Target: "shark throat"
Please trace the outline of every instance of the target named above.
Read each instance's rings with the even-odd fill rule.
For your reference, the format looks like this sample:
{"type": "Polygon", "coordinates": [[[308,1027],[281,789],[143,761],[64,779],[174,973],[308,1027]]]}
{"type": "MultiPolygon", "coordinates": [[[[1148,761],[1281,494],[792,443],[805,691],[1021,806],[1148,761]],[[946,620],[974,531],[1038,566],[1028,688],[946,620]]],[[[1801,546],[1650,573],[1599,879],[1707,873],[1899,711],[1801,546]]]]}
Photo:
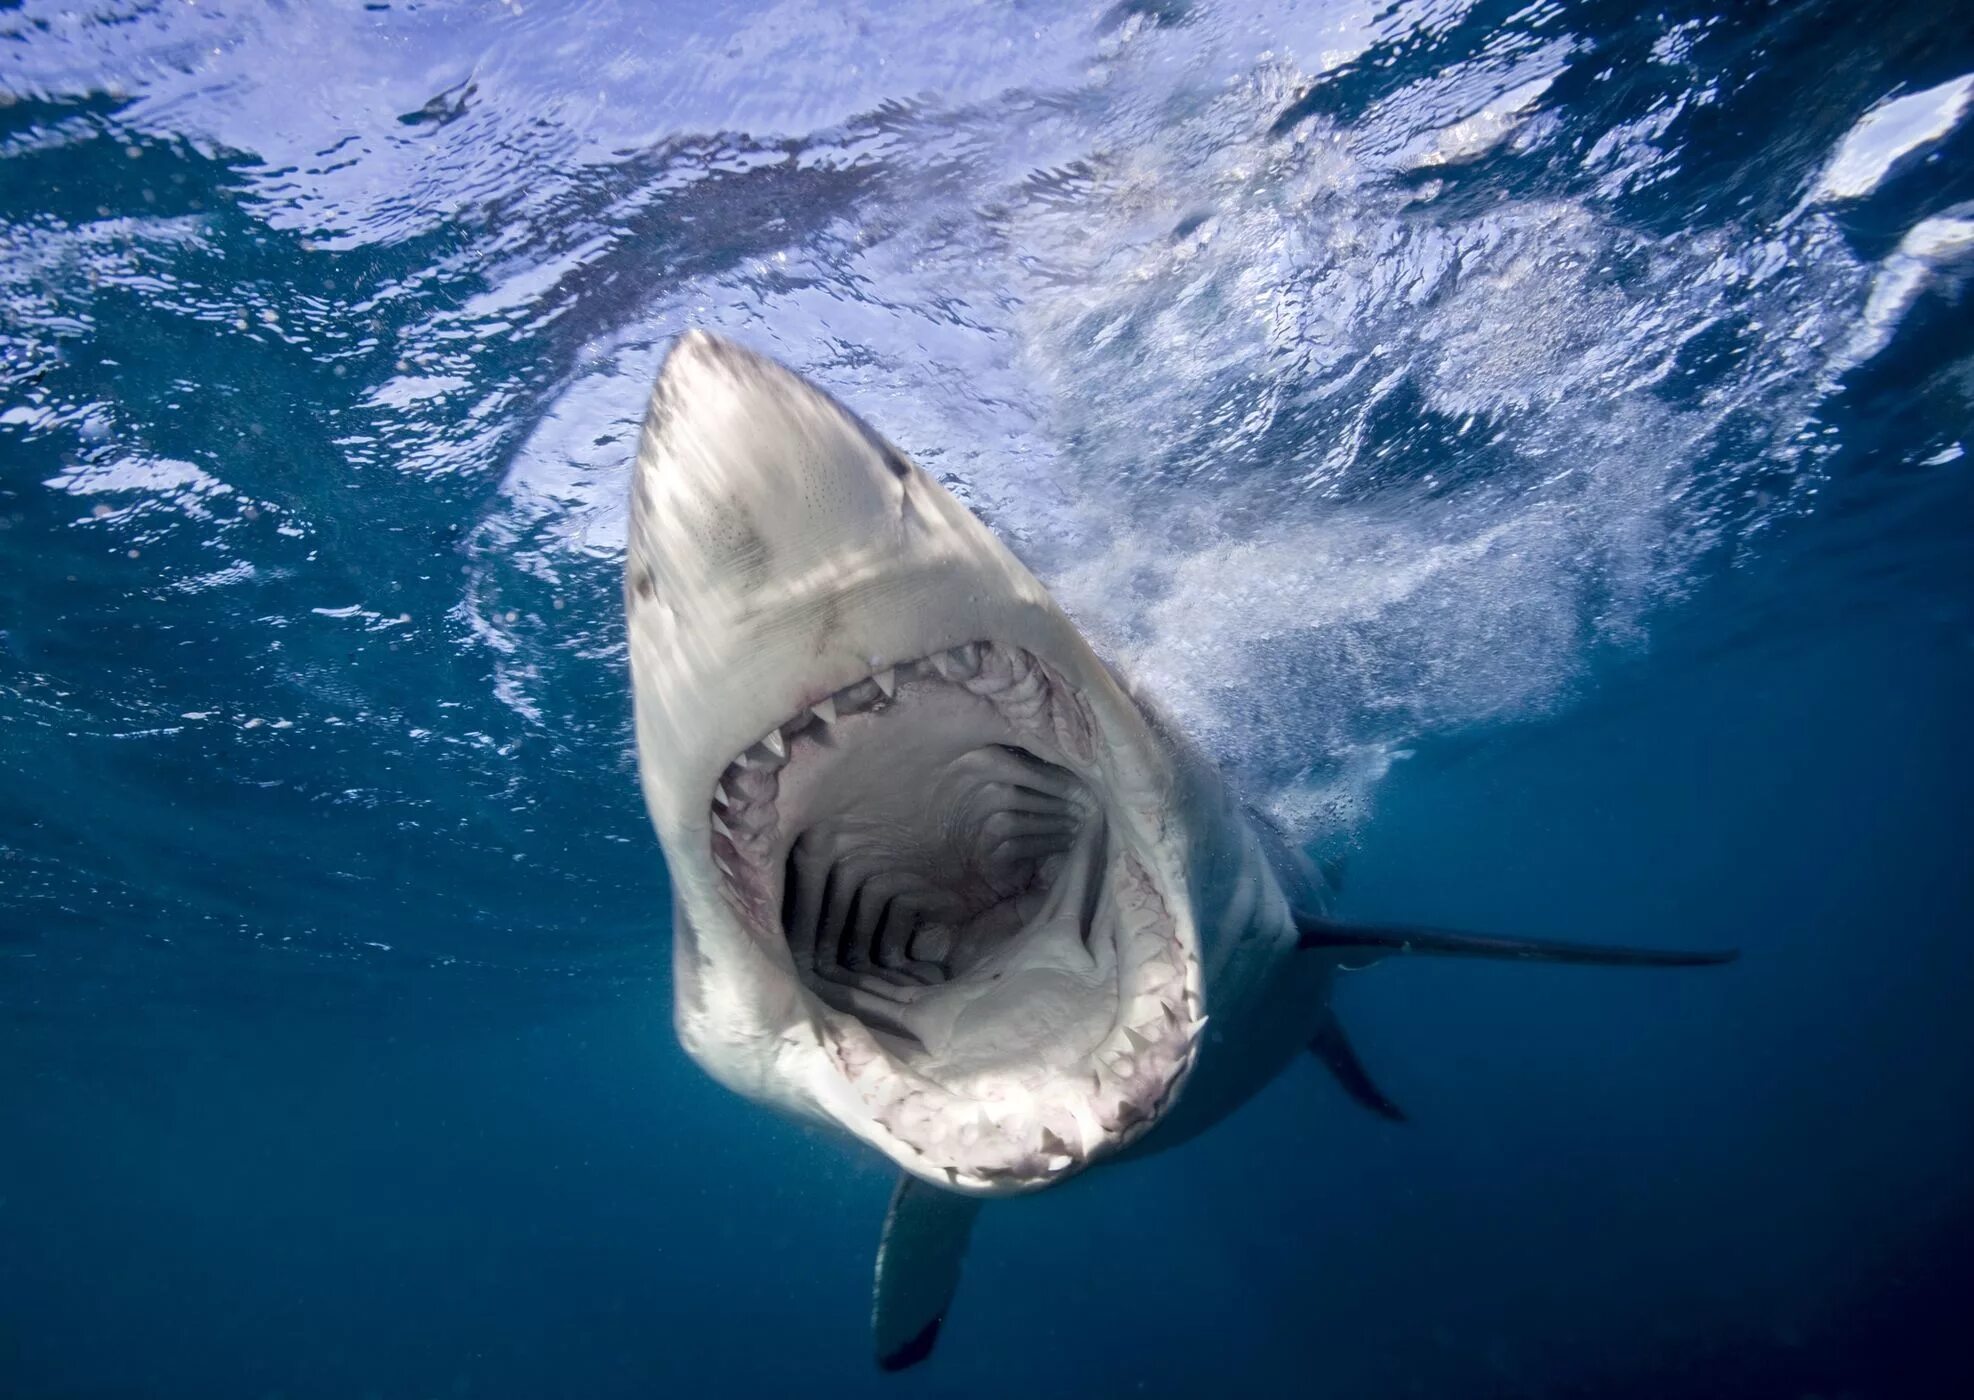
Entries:
{"type": "Polygon", "coordinates": [[[1173,917],[1130,837],[1134,815],[1100,775],[1098,728],[1085,701],[1058,671],[1025,650],[982,640],[883,670],[817,699],[732,760],[711,801],[712,852],[726,897],[752,931],[784,958],[866,1114],[950,1184],[998,1190],[1045,1184],[1123,1146],[1160,1115],[1189,1067],[1199,1027],[1196,979],[1173,917]]]}

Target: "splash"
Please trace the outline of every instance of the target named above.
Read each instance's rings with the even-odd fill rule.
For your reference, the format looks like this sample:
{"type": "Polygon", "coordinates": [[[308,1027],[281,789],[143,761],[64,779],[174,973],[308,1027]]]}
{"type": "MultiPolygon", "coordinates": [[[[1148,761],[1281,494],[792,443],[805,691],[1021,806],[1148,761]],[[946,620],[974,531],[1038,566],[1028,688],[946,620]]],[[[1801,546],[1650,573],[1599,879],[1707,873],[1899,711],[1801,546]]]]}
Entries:
{"type": "MultiPolygon", "coordinates": [[[[1282,124],[1337,56],[1274,51],[1231,65],[1227,25],[1127,26],[1106,39],[1083,82],[1009,91],[990,109],[917,105],[816,138],[795,159],[881,169],[851,210],[808,235],[662,289],[632,323],[601,339],[517,459],[489,534],[520,570],[551,571],[575,555],[606,562],[620,550],[622,472],[642,397],[669,334],[689,324],[721,329],[791,361],[876,421],[1010,538],[1092,636],[1287,821],[1309,836],[1357,821],[1388,764],[1425,736],[1548,713],[1572,699],[1601,648],[1642,645],[1659,610],[1686,593],[1705,559],[1807,503],[1814,489],[1818,411],[1855,353],[1853,328],[1872,275],[1828,219],[1729,222],[1664,236],[1626,222],[1602,194],[1517,189],[1516,177],[1569,137],[1546,95],[1582,43],[1541,33],[1397,90],[1352,120],[1316,113],[1282,124]]],[[[1605,132],[1595,161],[1634,173],[1677,158],[1651,126],[1605,132]]]]}

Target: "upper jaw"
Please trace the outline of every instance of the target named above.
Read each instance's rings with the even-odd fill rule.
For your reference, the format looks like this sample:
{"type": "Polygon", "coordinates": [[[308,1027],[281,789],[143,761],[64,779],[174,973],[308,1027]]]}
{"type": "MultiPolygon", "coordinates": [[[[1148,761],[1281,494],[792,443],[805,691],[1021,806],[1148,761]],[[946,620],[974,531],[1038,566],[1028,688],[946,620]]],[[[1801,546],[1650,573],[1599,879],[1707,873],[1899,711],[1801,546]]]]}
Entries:
{"type": "Polygon", "coordinates": [[[645,795],[664,839],[705,826],[704,798],[729,759],[817,701],[889,667],[989,636],[1051,657],[1074,657],[1084,645],[1041,586],[951,495],[820,390],[773,362],[706,334],[683,335],[666,359],[642,434],[634,474],[626,572],[626,599],[645,795]]]}

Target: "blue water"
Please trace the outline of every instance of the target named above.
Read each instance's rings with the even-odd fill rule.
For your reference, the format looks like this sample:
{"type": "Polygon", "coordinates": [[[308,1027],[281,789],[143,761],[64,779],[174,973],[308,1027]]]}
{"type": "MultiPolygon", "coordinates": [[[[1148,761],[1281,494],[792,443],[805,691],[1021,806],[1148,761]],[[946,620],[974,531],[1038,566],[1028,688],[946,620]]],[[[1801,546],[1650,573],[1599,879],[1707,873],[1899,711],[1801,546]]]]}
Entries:
{"type": "Polygon", "coordinates": [[[1974,682],[1974,27],[1949,4],[1163,3],[1062,5],[69,3],[0,7],[0,1395],[210,1397],[759,1395],[1936,1396],[1974,1382],[1963,1317],[1974,1283],[1974,868],[1969,858],[1974,682]],[[931,1363],[881,1386],[867,1359],[868,1268],[890,1180],[877,1161],[717,1090],[671,1040],[666,876],[636,792],[618,592],[627,457],[657,358],[688,324],[725,331],[822,381],[964,495],[1255,797],[1346,872],[1342,916],[1745,951],[1732,969],[1661,974],[1418,961],[1349,978],[1339,1008],[1408,1126],[1372,1120],[1307,1064],[1198,1144],[983,1214],[957,1308],[931,1363]]]}

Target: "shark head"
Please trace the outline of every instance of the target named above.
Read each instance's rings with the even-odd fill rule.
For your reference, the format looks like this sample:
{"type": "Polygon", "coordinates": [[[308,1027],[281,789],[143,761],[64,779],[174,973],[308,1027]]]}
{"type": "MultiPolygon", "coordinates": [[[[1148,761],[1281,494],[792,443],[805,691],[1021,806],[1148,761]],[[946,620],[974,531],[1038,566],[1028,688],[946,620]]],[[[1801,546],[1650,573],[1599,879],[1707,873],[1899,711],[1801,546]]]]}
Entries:
{"type": "Polygon", "coordinates": [[[1200,1045],[1204,992],[1181,803],[1183,760],[1022,564],[942,486],[828,394],[774,362],[696,331],[672,347],[652,397],[636,461],[625,581],[641,782],[674,884],[677,1031],[687,1049],[717,1080],[750,1097],[837,1125],[921,1179],[965,1193],[1000,1196],[1050,1185],[1133,1144],[1174,1105],[1200,1045]]]}

